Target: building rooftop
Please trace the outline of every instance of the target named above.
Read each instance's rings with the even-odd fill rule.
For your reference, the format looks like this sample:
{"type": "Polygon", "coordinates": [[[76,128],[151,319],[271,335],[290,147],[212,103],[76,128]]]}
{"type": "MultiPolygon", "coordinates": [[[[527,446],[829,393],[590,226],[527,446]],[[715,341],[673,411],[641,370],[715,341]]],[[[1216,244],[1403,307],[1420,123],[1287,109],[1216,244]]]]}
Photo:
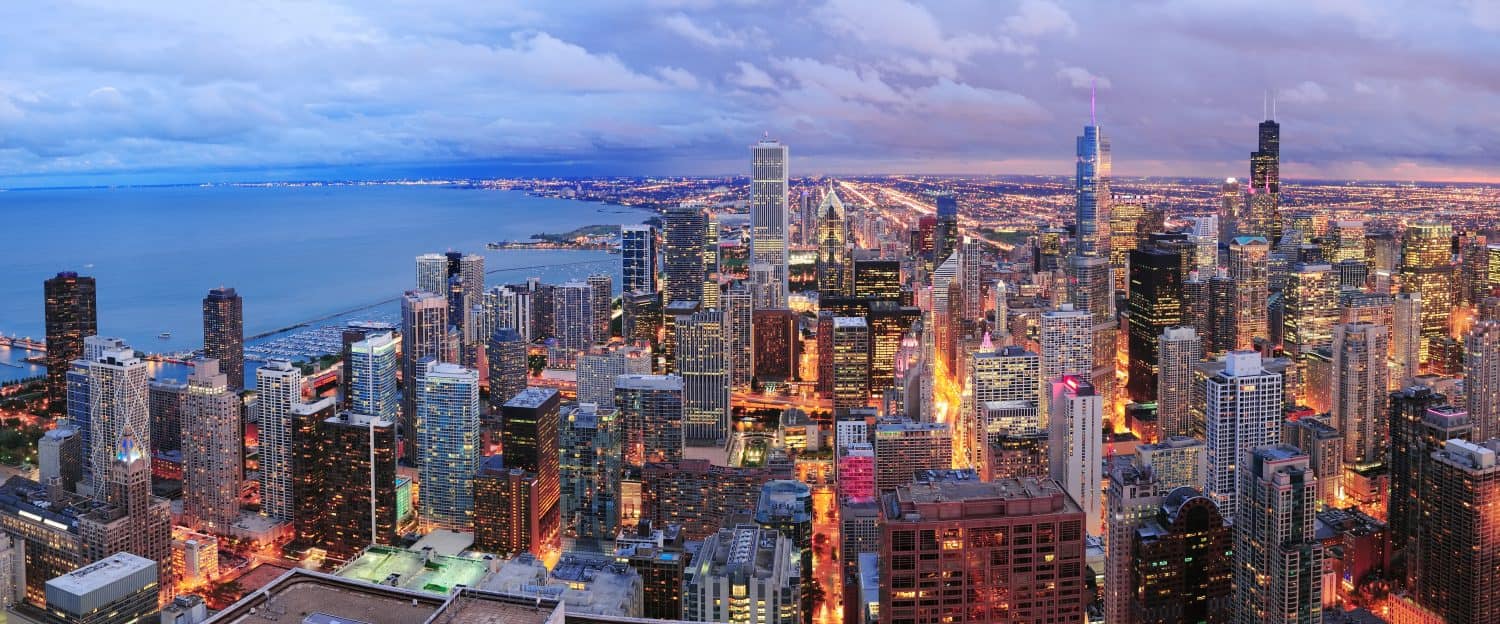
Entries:
{"type": "Polygon", "coordinates": [[[437,529],[424,536],[416,543],[411,546],[411,550],[420,551],[426,548],[431,548],[434,555],[456,556],[471,547],[474,541],[473,533],[466,533],[443,529],[437,529]]]}
{"type": "Polygon", "coordinates": [[[833,319],[834,329],[845,328],[863,328],[868,326],[865,317],[836,317],[833,319]]]}
{"type": "Polygon", "coordinates": [[[489,571],[488,563],[484,560],[434,554],[430,552],[401,549],[383,546],[370,546],[358,557],[337,571],[337,576],[356,579],[383,585],[444,595],[457,586],[475,586],[489,571]]]}
{"type": "Polygon", "coordinates": [[[683,389],[683,380],[680,376],[670,375],[626,374],[616,377],[615,386],[621,388],[648,390],[679,391],[683,389]]]}
{"type": "Polygon", "coordinates": [[[558,395],[558,391],[553,388],[527,387],[505,403],[504,407],[529,408],[537,408],[558,395]]]}
{"type": "Polygon", "coordinates": [[[922,520],[924,515],[933,515],[931,519],[955,517],[974,517],[996,515],[1029,515],[1041,513],[1081,512],[1081,508],[1064,491],[1060,485],[1049,479],[1014,478],[985,482],[974,479],[943,479],[924,483],[920,482],[901,486],[883,498],[884,511],[889,519],[922,520]],[[960,504],[958,513],[943,510],[945,504],[960,504]]]}
{"type": "Polygon", "coordinates": [[[76,596],[80,596],[100,589],[124,579],[143,570],[155,570],[157,565],[155,561],[127,553],[121,552],[49,580],[45,583],[49,589],[56,589],[76,596]]]}
{"type": "Polygon", "coordinates": [[[275,581],[209,618],[208,624],[264,624],[269,621],[300,622],[328,622],[317,618],[326,617],[347,624],[470,624],[559,624],[563,622],[560,606],[554,601],[503,595],[466,588],[447,596],[440,596],[329,575],[298,568],[287,572],[275,581]]]}
{"type": "MultiPolygon", "coordinates": [[[[376,416],[349,411],[342,411],[328,418],[324,422],[340,425],[362,427],[393,427],[393,422],[376,416]]],[[[332,397],[322,399],[322,401],[331,401],[332,397]]],[[[318,411],[313,408],[313,412],[318,411]]]]}

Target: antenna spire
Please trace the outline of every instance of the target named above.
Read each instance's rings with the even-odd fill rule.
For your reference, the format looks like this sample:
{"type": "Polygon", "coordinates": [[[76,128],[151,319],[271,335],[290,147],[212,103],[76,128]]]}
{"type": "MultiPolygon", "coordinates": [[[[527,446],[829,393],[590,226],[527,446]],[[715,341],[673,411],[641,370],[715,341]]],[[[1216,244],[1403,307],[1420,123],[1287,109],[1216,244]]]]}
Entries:
{"type": "Polygon", "coordinates": [[[1268,105],[1269,99],[1269,90],[1263,90],[1263,118],[1269,119],[1268,105]]]}
{"type": "Polygon", "coordinates": [[[1096,106],[1096,79],[1091,77],[1090,109],[1091,125],[1097,127],[1096,106]]]}
{"type": "Polygon", "coordinates": [[[1277,102],[1274,96],[1271,99],[1271,116],[1267,119],[1274,120],[1276,115],[1276,104],[1277,102]]]}

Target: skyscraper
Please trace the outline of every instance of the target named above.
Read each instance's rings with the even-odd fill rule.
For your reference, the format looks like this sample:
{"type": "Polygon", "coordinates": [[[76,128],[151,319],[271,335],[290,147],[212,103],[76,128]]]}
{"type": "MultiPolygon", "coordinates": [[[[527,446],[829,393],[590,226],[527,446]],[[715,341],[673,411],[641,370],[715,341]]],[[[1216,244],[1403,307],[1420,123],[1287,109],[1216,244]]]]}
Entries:
{"type": "MultiPolygon", "coordinates": [[[[350,561],[371,544],[392,545],[397,539],[396,454],[396,435],[394,423],[373,416],[342,411],[326,419],[317,426],[318,452],[322,460],[319,465],[322,483],[319,546],[327,551],[329,558],[338,561],[350,561]]],[[[314,405],[296,411],[323,412],[314,405]]]]}
{"type": "Polygon", "coordinates": [[[238,518],[242,466],[241,402],[229,388],[226,375],[218,370],[218,362],[212,359],[199,359],[189,377],[183,414],[183,486],[184,514],[194,525],[225,534],[238,518]]]}
{"type": "MultiPolygon", "coordinates": [[[[505,466],[513,473],[518,470],[530,476],[526,481],[524,494],[529,498],[528,518],[540,523],[541,530],[532,534],[540,534],[544,542],[555,540],[560,526],[560,457],[558,449],[560,420],[560,396],[556,389],[528,388],[508,401],[503,410],[503,447],[505,451],[505,466]]],[[[523,492],[512,489],[511,494],[512,499],[523,492]]]]}
{"type": "Polygon", "coordinates": [[[1091,383],[1079,376],[1067,375],[1052,381],[1048,416],[1049,432],[1048,445],[1052,478],[1063,484],[1069,495],[1084,511],[1088,535],[1101,535],[1103,526],[1102,479],[1103,397],[1096,394],[1091,383]]]}
{"type": "Polygon", "coordinates": [[[220,287],[210,290],[202,302],[204,343],[204,358],[219,360],[219,369],[226,375],[229,389],[237,391],[244,387],[243,301],[233,288],[220,287]]]}
{"type": "Polygon", "coordinates": [[[1245,212],[1238,222],[1236,230],[1238,236],[1259,236],[1274,240],[1280,233],[1277,229],[1279,202],[1279,124],[1269,117],[1258,126],[1258,149],[1250,155],[1251,168],[1245,212]]]}
{"type": "Polygon", "coordinates": [[[621,230],[622,292],[629,293],[641,291],[652,292],[657,291],[657,249],[655,228],[650,225],[624,225],[621,230]]]}
{"type": "Polygon", "coordinates": [[[554,327],[552,334],[557,340],[556,349],[573,354],[590,346],[593,342],[593,331],[596,320],[593,310],[593,293],[589,284],[579,281],[570,281],[556,287],[552,290],[554,327]]]}
{"type": "MultiPolygon", "coordinates": [[[[1137,561],[1135,552],[1138,530],[1161,512],[1163,503],[1176,489],[1201,484],[1201,475],[1195,471],[1179,471],[1165,465],[1159,470],[1152,460],[1159,456],[1153,452],[1132,454],[1127,460],[1112,462],[1106,500],[1109,536],[1106,541],[1105,578],[1104,588],[1106,620],[1112,622],[1148,621],[1131,618],[1132,605],[1140,602],[1135,590],[1139,585],[1134,573],[1137,561]]],[[[1204,448],[1201,441],[1179,438],[1172,441],[1183,448],[1175,449],[1164,443],[1163,463],[1169,464],[1180,456],[1202,458],[1204,448]]],[[[1223,544],[1219,554],[1223,558],[1223,592],[1227,598],[1229,568],[1227,560],[1228,544],[1223,544]]],[[[1223,538],[1227,542],[1230,538],[1226,528],[1223,538]]]]}
{"type": "Polygon", "coordinates": [[[81,276],[74,272],[61,272],[44,282],[44,305],[46,344],[47,392],[49,410],[55,414],[65,414],[68,398],[66,376],[70,362],[84,357],[84,339],[97,333],[95,282],[93,277],[81,276]]]}
{"type": "Polygon", "coordinates": [[[1424,475],[1424,501],[1420,539],[1420,574],[1417,578],[1417,599],[1420,604],[1438,613],[1450,624],[1473,624],[1500,620],[1500,602],[1495,599],[1494,586],[1495,570],[1500,569],[1500,465],[1496,458],[1500,450],[1500,440],[1491,439],[1480,444],[1455,439],[1446,441],[1441,449],[1431,455],[1429,469],[1424,475]]]}
{"type": "Polygon", "coordinates": [[[704,540],[692,565],[685,570],[682,595],[683,617],[688,621],[711,622],[743,621],[770,624],[796,624],[803,621],[800,605],[801,567],[798,562],[798,550],[792,541],[775,530],[747,523],[719,529],[704,540]]]}
{"type": "Polygon", "coordinates": [[[786,203],[788,199],[788,148],[778,141],[766,138],[752,146],[751,188],[750,197],[750,265],[767,265],[771,270],[768,299],[764,301],[756,301],[756,307],[777,308],[786,307],[788,291],[788,219],[786,203]]]}
{"type": "Polygon", "coordinates": [[[448,259],[444,254],[428,253],[416,257],[415,262],[416,272],[415,285],[417,290],[446,296],[448,289],[448,259]]]}
{"type": "Polygon", "coordinates": [[[933,233],[933,266],[939,266],[958,250],[958,243],[960,239],[958,220],[958,206],[956,198],[951,195],[938,195],[936,199],[936,217],[933,233]]]}
{"type": "Polygon", "coordinates": [[[675,371],[683,379],[683,417],[684,441],[689,444],[711,445],[727,438],[729,431],[730,403],[728,342],[725,335],[726,314],[718,310],[703,310],[686,317],[680,317],[675,325],[676,343],[675,371]]]}
{"type": "Polygon", "coordinates": [[[564,532],[575,538],[600,541],[612,539],[619,526],[621,507],[620,482],[624,480],[624,433],[618,411],[608,405],[581,404],[564,407],[561,420],[560,443],[561,519],[564,532]]]}
{"type": "Polygon", "coordinates": [[[751,292],[739,282],[727,289],[722,298],[722,303],[725,314],[725,327],[727,344],[730,361],[730,384],[736,388],[749,388],[753,376],[752,363],[753,343],[753,304],[751,292]]]}
{"type": "Polygon", "coordinates": [[[1089,313],[1065,304],[1061,309],[1042,313],[1040,325],[1041,361],[1041,381],[1046,384],[1065,375],[1076,375],[1086,378],[1090,375],[1093,367],[1093,347],[1092,336],[1093,320],[1089,313]]]}
{"type": "Polygon", "coordinates": [[[591,311],[593,315],[592,330],[592,343],[608,343],[612,335],[611,325],[613,302],[613,278],[607,274],[593,274],[588,277],[587,281],[591,294],[591,311]]]}
{"type": "Polygon", "coordinates": [[[1424,509],[1433,506],[1438,499],[1426,491],[1428,475],[1432,468],[1434,454],[1441,450],[1447,440],[1458,439],[1472,441],[1473,426],[1463,408],[1445,405],[1446,396],[1416,386],[1391,394],[1390,403],[1391,420],[1390,495],[1388,510],[1391,549],[1403,553],[1406,569],[1405,582],[1407,588],[1415,588],[1421,575],[1420,534],[1425,530],[1424,509]]]}
{"type": "Polygon", "coordinates": [[[847,408],[864,407],[868,405],[870,393],[870,334],[868,325],[864,317],[837,317],[833,319],[831,348],[833,404],[835,408],[847,408]]]}
{"type": "Polygon", "coordinates": [[[1199,362],[1202,351],[1202,341],[1192,327],[1172,327],[1165,330],[1158,338],[1159,373],[1157,377],[1157,421],[1162,439],[1177,436],[1188,436],[1192,434],[1190,407],[1194,366],[1199,362]]]}
{"type": "Polygon", "coordinates": [[[752,338],[754,346],[752,353],[754,377],[762,383],[769,381],[787,381],[794,378],[797,370],[797,356],[800,339],[798,332],[798,315],[790,309],[756,309],[752,312],[753,318],[752,338]]]}
{"type": "Polygon", "coordinates": [[[292,521],[295,516],[295,502],[293,494],[293,477],[294,433],[292,423],[292,408],[301,402],[302,376],[300,370],[287,360],[271,359],[257,369],[257,396],[256,405],[259,442],[259,474],[262,515],[285,521],[292,521]]]}
{"type": "Polygon", "coordinates": [[[1093,101],[1091,96],[1091,120],[1077,139],[1077,159],[1075,183],[1075,219],[1077,226],[1077,251],[1079,255],[1109,257],[1110,190],[1111,168],[1110,143],[1104,136],[1093,115],[1093,101]]]}
{"type": "Polygon", "coordinates": [[[701,206],[694,204],[683,204],[668,209],[663,216],[663,230],[665,242],[665,253],[664,270],[666,276],[665,297],[667,301],[697,301],[702,299],[705,278],[704,249],[704,238],[706,230],[706,218],[701,206]]]}
{"type": "MultiPolygon", "coordinates": [[[[1234,304],[1234,326],[1235,330],[1234,349],[1252,349],[1256,337],[1269,337],[1267,319],[1268,278],[1267,267],[1270,246],[1265,238],[1240,236],[1234,239],[1229,247],[1229,277],[1233,282],[1235,295],[1234,304]]],[[[1232,515],[1232,511],[1225,509],[1224,513],[1232,515]]]]}
{"type": "Polygon", "coordinates": [[[911,483],[915,474],[922,471],[950,469],[953,463],[952,427],[948,423],[916,422],[906,418],[893,418],[877,421],[874,438],[876,475],[876,489],[882,493],[893,490],[899,486],[911,483]]]}
{"type": "Polygon", "coordinates": [[[1403,292],[1421,295],[1420,323],[1422,340],[1420,350],[1422,362],[1428,362],[1431,342],[1448,335],[1450,310],[1455,305],[1457,288],[1452,261],[1453,230],[1450,224],[1424,220],[1408,225],[1403,239],[1401,272],[1403,292]]]}
{"type": "Polygon", "coordinates": [[[1257,447],[1243,457],[1244,477],[1241,494],[1245,499],[1235,515],[1234,566],[1233,574],[1235,622],[1242,624],[1296,624],[1321,622],[1324,549],[1315,532],[1316,477],[1306,455],[1288,444],[1257,447]]]}
{"type": "Polygon", "coordinates": [[[1163,332],[1183,323],[1181,256],[1174,251],[1150,248],[1130,251],[1128,363],[1129,373],[1127,388],[1131,400],[1141,404],[1157,401],[1158,346],[1163,332]]]}
{"type": "Polygon", "coordinates": [[[581,404],[590,403],[606,408],[614,406],[615,379],[620,375],[635,374],[651,374],[651,360],[649,351],[636,347],[617,347],[619,348],[596,349],[580,357],[577,369],[577,402],[581,404]]]}
{"type": "Polygon", "coordinates": [[[1232,177],[1226,179],[1220,188],[1218,215],[1219,234],[1218,241],[1227,242],[1237,236],[1237,219],[1244,201],[1239,181],[1232,177]]]}
{"type": "Polygon", "coordinates": [[[1389,333],[1386,327],[1365,322],[1335,325],[1333,343],[1332,425],[1344,436],[1343,462],[1351,466],[1366,467],[1384,463],[1388,451],[1389,429],[1387,405],[1389,368],[1387,362],[1389,333]]]}
{"type": "Polygon", "coordinates": [[[882,498],[879,610],[882,622],[1008,622],[1034,624],[1046,622],[1080,622],[1085,618],[1084,561],[1084,513],[1059,484],[1051,480],[1026,478],[981,482],[971,474],[901,486],[882,498]],[[950,568],[945,591],[930,592],[925,599],[916,599],[921,576],[919,561],[945,560],[950,568]],[[1027,559],[1010,554],[1019,535],[1049,540],[1050,554],[1027,559]]]}
{"type": "Polygon", "coordinates": [[[819,223],[817,242],[818,246],[817,269],[818,290],[823,297],[833,297],[846,296],[849,291],[849,283],[851,276],[847,274],[848,236],[843,204],[830,184],[818,209],[819,223]]]}
{"type": "Polygon", "coordinates": [[[674,463],[682,460],[683,444],[683,394],[684,386],[682,378],[674,375],[623,375],[616,378],[614,403],[625,431],[626,461],[635,467],[651,462],[674,463]]]}
{"type": "Polygon", "coordinates": [[[1172,491],[1150,517],[1128,538],[1131,570],[1126,588],[1139,588],[1129,598],[1129,617],[1123,622],[1201,622],[1214,624],[1231,622],[1232,609],[1231,591],[1233,534],[1232,524],[1220,514],[1215,503],[1191,487],[1181,487],[1172,491]]]}
{"type": "Polygon", "coordinates": [[[1421,350],[1421,327],[1422,305],[1421,295],[1416,293],[1400,293],[1393,296],[1393,321],[1391,337],[1391,382],[1393,390],[1403,388],[1411,384],[1412,380],[1420,374],[1421,350]]]}
{"type": "Polygon", "coordinates": [[[498,412],[507,401],[527,387],[529,365],[526,345],[517,331],[508,327],[498,327],[491,337],[487,349],[488,376],[490,404],[492,411],[498,412]]]}
{"type": "Polygon", "coordinates": [[[481,455],[479,435],[480,425],[479,377],[476,371],[453,364],[428,360],[418,388],[417,434],[419,447],[423,456],[420,465],[420,506],[422,524],[430,530],[434,527],[466,531],[473,523],[473,477],[478,472],[481,455]]]}
{"type": "Polygon", "coordinates": [[[1464,347],[1465,395],[1469,417],[1474,424],[1474,440],[1485,440],[1500,436],[1500,322],[1490,321],[1481,321],[1465,336],[1464,347]]]}
{"type": "Polygon", "coordinates": [[[1209,470],[1205,493],[1217,502],[1222,514],[1237,514],[1241,478],[1247,478],[1237,472],[1239,467],[1248,466],[1251,450],[1280,442],[1283,401],[1281,374],[1266,370],[1259,353],[1252,351],[1234,351],[1223,357],[1224,368],[1203,380],[1206,437],[1209,470]]]}
{"type": "Polygon", "coordinates": [[[449,323],[447,302],[443,295],[427,291],[418,290],[405,292],[401,302],[402,322],[401,328],[402,338],[402,410],[399,423],[401,434],[407,440],[405,456],[408,460],[416,461],[415,428],[417,383],[424,360],[429,359],[456,363],[456,354],[451,352],[447,331],[449,323]]]}
{"type": "Polygon", "coordinates": [[[95,497],[102,499],[107,492],[99,486],[108,476],[114,452],[119,449],[122,437],[130,435],[143,457],[150,448],[150,436],[147,388],[148,367],[146,362],[136,357],[132,348],[122,344],[104,350],[87,363],[90,405],[89,416],[91,434],[88,439],[89,465],[94,475],[95,497]]]}
{"type": "Polygon", "coordinates": [[[349,386],[344,389],[349,398],[348,402],[353,412],[376,416],[383,420],[396,422],[399,411],[397,380],[398,358],[401,340],[390,332],[373,333],[349,345],[349,356],[345,364],[349,372],[349,386]]]}
{"type": "Polygon", "coordinates": [[[508,556],[527,552],[541,559],[560,549],[560,518],[555,500],[548,504],[549,494],[537,475],[522,468],[507,466],[503,456],[493,455],[485,458],[479,473],[475,478],[475,500],[474,547],[508,556]],[[550,508],[550,514],[543,511],[550,508]]]}

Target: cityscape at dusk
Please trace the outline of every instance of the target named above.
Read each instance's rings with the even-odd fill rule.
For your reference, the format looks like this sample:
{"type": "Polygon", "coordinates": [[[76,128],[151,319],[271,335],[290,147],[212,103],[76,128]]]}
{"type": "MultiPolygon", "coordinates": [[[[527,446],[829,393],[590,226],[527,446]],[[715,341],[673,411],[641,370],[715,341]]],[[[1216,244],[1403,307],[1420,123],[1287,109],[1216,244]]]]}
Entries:
{"type": "Polygon", "coordinates": [[[204,6],[138,2],[0,6],[15,30],[0,48],[0,216],[11,231],[0,277],[0,621],[42,624],[648,624],[1476,624],[1500,621],[1500,64],[1500,6],[1491,1],[1140,2],[875,0],[352,3],[318,0],[204,6]]]}

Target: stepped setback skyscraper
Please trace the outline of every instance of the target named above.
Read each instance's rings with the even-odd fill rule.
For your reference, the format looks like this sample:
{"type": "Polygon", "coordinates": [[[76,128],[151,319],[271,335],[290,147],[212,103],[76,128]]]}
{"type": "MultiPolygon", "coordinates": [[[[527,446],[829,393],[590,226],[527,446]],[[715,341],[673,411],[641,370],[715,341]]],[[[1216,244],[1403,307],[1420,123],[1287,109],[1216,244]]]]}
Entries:
{"type": "Polygon", "coordinates": [[[1077,159],[1075,183],[1075,217],[1077,225],[1077,251],[1079,255],[1109,257],[1109,245],[1111,157],[1109,140],[1105,139],[1094,117],[1093,100],[1091,95],[1091,122],[1076,139],[1077,159]]]}

